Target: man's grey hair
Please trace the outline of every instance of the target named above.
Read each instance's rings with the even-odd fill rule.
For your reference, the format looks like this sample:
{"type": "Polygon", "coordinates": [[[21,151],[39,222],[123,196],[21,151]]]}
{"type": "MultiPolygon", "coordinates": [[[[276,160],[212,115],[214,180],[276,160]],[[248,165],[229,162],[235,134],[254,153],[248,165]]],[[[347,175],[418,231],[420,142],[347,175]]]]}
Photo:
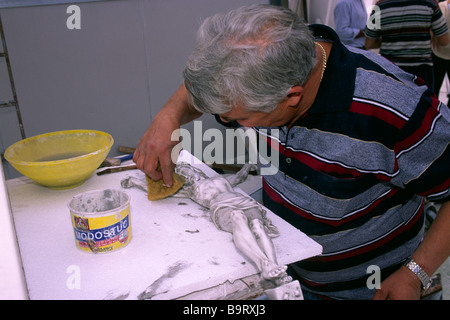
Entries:
{"type": "Polygon", "coordinates": [[[304,22],[291,10],[281,7],[266,5],[252,5],[233,10],[225,14],[217,14],[206,19],[198,30],[196,47],[190,56],[183,73],[185,86],[189,93],[190,102],[199,112],[222,114],[227,112],[238,105],[249,111],[271,112],[287,96],[291,87],[304,84],[309,76],[315,64],[316,55],[313,36],[304,22]]]}

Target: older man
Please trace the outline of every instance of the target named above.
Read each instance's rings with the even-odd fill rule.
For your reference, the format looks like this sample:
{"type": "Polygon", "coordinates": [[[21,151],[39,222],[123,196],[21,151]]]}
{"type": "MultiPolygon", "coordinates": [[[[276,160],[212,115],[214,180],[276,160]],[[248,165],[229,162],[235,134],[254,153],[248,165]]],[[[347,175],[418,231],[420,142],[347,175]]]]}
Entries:
{"type": "Polygon", "coordinates": [[[216,114],[220,121],[264,130],[269,144],[279,153],[280,165],[276,174],[264,176],[264,204],[275,213],[307,234],[323,246],[323,255],[290,265],[290,274],[301,282],[304,294],[339,299],[404,299],[419,298],[421,288],[428,285],[428,278],[450,254],[450,204],[444,203],[432,227],[423,239],[423,202],[425,197],[432,201],[448,201],[450,197],[450,178],[449,170],[450,112],[423,83],[414,83],[415,77],[403,71],[380,56],[354,48],[345,47],[331,28],[318,25],[306,26],[291,10],[264,5],[255,5],[207,18],[199,30],[196,48],[188,60],[184,73],[184,82],[157,115],[139,142],[134,158],[138,167],[154,179],[164,179],[169,186],[174,165],[171,161],[171,149],[177,142],[170,141],[173,130],[205,113],[216,114]],[[376,291],[366,284],[374,266],[381,270],[381,288],[376,291]],[[271,137],[273,128],[277,129],[277,137],[271,137]]]}

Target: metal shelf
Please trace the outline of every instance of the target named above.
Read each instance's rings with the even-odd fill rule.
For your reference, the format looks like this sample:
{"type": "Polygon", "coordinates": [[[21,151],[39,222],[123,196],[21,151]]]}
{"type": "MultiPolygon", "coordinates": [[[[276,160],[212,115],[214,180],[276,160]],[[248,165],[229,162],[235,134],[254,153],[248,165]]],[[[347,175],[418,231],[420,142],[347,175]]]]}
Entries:
{"type": "Polygon", "coordinates": [[[2,45],[3,50],[0,54],[0,58],[4,58],[6,63],[9,79],[10,81],[11,91],[13,95],[13,100],[4,101],[0,101],[0,108],[6,108],[13,107],[15,108],[22,139],[26,138],[25,132],[23,124],[20,110],[16,92],[12,71],[8,54],[2,21],[0,15],[0,34],[2,45]]]}

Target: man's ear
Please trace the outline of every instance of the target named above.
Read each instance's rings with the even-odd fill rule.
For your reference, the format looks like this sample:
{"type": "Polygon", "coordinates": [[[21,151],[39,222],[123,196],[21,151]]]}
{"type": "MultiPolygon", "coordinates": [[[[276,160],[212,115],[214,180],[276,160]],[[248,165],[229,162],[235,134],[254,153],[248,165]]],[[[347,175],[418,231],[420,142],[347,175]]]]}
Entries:
{"type": "Polygon", "coordinates": [[[303,96],[304,89],[300,86],[295,86],[291,88],[287,96],[287,105],[290,107],[297,107],[303,96]]]}

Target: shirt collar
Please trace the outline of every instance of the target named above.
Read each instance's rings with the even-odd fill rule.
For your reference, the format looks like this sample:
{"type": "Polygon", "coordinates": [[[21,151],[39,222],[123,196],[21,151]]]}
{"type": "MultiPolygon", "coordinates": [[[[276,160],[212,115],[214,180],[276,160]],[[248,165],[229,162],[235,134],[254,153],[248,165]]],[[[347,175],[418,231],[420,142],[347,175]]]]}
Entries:
{"type": "Polygon", "coordinates": [[[352,100],[355,86],[356,70],[356,60],[352,53],[342,44],[334,30],[324,25],[312,24],[309,27],[317,41],[329,41],[333,43],[332,49],[327,60],[327,64],[322,81],[313,104],[307,112],[308,114],[330,112],[343,111],[348,110],[352,100]]]}

